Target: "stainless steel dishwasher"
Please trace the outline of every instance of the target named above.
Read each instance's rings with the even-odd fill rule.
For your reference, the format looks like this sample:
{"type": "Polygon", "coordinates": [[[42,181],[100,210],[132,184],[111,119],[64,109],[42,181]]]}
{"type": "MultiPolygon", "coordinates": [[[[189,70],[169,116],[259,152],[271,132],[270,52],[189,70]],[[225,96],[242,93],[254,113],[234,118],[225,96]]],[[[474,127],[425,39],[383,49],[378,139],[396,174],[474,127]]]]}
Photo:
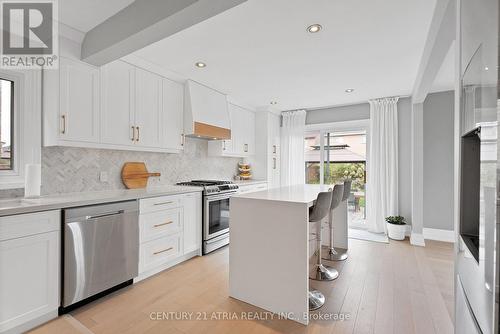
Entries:
{"type": "Polygon", "coordinates": [[[139,247],[138,201],[127,201],[107,204],[75,208],[64,210],[64,252],[63,297],[61,314],[89,301],[95,299],[101,295],[128,284],[132,283],[132,279],[138,275],[139,247]]]}

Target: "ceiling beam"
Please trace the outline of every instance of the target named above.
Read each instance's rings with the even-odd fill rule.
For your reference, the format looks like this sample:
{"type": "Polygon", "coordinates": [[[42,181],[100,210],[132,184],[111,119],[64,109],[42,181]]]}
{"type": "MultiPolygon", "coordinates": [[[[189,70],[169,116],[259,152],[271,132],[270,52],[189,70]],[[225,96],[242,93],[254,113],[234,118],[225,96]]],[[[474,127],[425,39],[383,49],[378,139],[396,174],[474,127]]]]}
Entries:
{"type": "Polygon", "coordinates": [[[137,0],[119,12],[86,33],[82,44],[81,57],[83,61],[99,66],[120,58],[146,46],[170,36],[240,4],[248,0],[137,0]]]}
{"type": "Polygon", "coordinates": [[[432,85],[451,46],[455,39],[456,13],[456,1],[452,0],[437,0],[436,6],[430,27],[414,86],[412,96],[413,103],[422,103],[431,89],[432,85]]]}

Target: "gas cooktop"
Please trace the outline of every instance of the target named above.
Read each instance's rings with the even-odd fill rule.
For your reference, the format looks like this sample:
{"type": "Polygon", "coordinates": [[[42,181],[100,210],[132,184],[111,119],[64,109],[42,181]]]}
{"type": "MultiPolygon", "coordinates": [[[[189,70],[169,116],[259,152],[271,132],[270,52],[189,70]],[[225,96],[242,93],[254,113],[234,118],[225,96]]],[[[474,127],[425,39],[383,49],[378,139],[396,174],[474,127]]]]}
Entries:
{"type": "Polygon", "coordinates": [[[207,180],[191,180],[193,181],[181,182],[177,183],[177,185],[192,186],[204,187],[204,195],[211,195],[229,192],[236,192],[239,187],[231,181],[207,180]]]}

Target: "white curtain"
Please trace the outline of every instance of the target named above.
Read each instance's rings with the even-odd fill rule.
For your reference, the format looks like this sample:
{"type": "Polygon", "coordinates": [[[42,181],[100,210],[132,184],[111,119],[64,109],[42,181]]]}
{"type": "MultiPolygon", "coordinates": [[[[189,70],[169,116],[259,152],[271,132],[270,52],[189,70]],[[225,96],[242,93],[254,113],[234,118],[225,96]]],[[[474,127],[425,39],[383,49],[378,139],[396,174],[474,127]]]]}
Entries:
{"type": "Polygon", "coordinates": [[[305,168],[304,145],[304,139],[306,112],[305,110],[299,110],[295,111],[282,112],[281,146],[281,185],[286,186],[306,183],[305,182],[305,168]]]}
{"type": "Polygon", "coordinates": [[[398,98],[383,98],[369,101],[370,107],[369,153],[369,159],[367,169],[367,184],[366,195],[367,215],[366,219],[367,229],[372,232],[379,233],[386,233],[385,217],[398,214],[398,127],[397,106],[398,98]]]}

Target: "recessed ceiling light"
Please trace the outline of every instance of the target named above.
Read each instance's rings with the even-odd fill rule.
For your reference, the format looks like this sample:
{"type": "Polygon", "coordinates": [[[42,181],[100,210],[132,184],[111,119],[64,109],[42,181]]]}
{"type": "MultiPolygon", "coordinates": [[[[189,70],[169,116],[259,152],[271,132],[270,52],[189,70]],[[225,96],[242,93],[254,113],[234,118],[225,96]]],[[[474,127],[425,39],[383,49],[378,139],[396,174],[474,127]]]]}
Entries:
{"type": "Polygon", "coordinates": [[[490,69],[487,67],[483,68],[487,71],[490,69]]]}
{"type": "Polygon", "coordinates": [[[351,88],[347,89],[344,91],[347,93],[351,93],[355,90],[351,88]]]}
{"type": "Polygon", "coordinates": [[[275,105],[278,103],[275,101],[271,101],[270,103],[271,105],[275,105]]]}
{"type": "Polygon", "coordinates": [[[203,68],[207,66],[206,63],[202,62],[197,62],[196,61],[195,66],[199,68],[203,68]]]}
{"type": "Polygon", "coordinates": [[[307,27],[307,31],[310,33],[315,33],[319,32],[322,28],[323,27],[319,24],[313,24],[307,27]]]}

